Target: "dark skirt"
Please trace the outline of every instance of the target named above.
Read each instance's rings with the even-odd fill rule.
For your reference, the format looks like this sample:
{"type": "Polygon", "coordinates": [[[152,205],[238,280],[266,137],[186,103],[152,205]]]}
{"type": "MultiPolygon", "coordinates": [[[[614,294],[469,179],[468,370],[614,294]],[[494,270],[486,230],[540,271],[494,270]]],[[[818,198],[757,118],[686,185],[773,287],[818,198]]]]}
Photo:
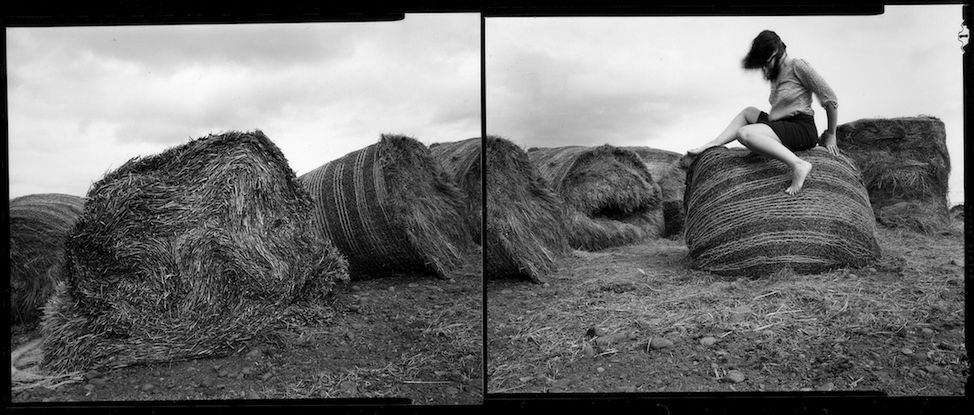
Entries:
{"type": "Polygon", "coordinates": [[[768,125],[774,132],[785,147],[793,151],[800,151],[810,149],[814,147],[818,144],[818,136],[813,116],[801,113],[773,121],[769,121],[767,113],[762,111],[759,116],[757,122],[768,125]]]}

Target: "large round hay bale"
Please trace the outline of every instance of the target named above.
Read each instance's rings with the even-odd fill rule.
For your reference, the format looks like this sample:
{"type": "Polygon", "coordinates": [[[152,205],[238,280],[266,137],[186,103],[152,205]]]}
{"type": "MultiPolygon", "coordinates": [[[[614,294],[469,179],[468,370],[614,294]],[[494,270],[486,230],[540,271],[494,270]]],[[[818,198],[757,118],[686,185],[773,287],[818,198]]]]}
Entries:
{"type": "Polygon", "coordinates": [[[341,157],[301,176],[300,181],[310,192],[315,202],[314,227],[333,242],[349,261],[352,278],[358,279],[414,272],[429,272],[443,279],[463,264],[463,258],[472,248],[470,231],[463,213],[464,201],[462,193],[433,158],[428,148],[417,140],[399,135],[382,135],[379,142],[341,157]]]}
{"type": "Polygon", "coordinates": [[[629,150],[608,145],[595,147],[575,146],[552,148],[531,148],[528,153],[532,162],[552,189],[562,197],[571,208],[582,214],[573,216],[570,243],[573,248],[595,250],[625,244],[638,242],[644,238],[660,236],[663,232],[664,225],[659,186],[637,154],[629,150]]]}
{"type": "Polygon", "coordinates": [[[10,275],[10,324],[34,324],[40,319],[42,307],[54,291],[54,283],[59,281],[64,259],[64,241],[73,227],[84,206],[84,199],[76,196],[50,193],[23,196],[11,200],[9,207],[10,275]]]}
{"type": "MultiPolygon", "coordinates": [[[[484,253],[486,277],[491,278],[515,276],[539,282],[542,277],[555,269],[557,259],[569,253],[564,202],[549,188],[521,148],[506,139],[489,135],[483,142],[487,156],[486,189],[481,188],[480,162],[481,142],[480,138],[453,143],[440,144],[432,148],[433,152],[464,190],[470,199],[480,203],[482,190],[487,193],[487,228],[484,253]]],[[[478,219],[481,211],[478,205],[468,217],[478,219]]]]}
{"type": "Polygon", "coordinates": [[[464,217],[473,241],[479,245],[481,241],[482,213],[482,188],[481,137],[476,137],[460,141],[444,143],[435,143],[430,146],[430,152],[451,179],[453,183],[457,185],[463,193],[464,209],[464,217]]]}
{"type": "Polygon", "coordinates": [[[662,236],[667,237],[682,234],[685,214],[683,207],[683,199],[687,169],[680,162],[683,154],[644,146],[642,147],[625,147],[639,155],[654,179],[659,185],[661,189],[661,201],[664,220],[664,228],[662,236]]]}
{"type": "Polygon", "coordinates": [[[949,217],[947,195],[950,170],[950,160],[946,144],[945,127],[942,121],[934,117],[921,116],[884,119],[862,119],[837,126],[837,142],[842,152],[852,158],[860,170],[876,217],[882,224],[893,227],[901,226],[924,232],[931,232],[949,225],[949,217]]]}
{"type": "Polygon", "coordinates": [[[794,197],[783,192],[791,182],[791,171],[784,163],[738,148],[713,147],[700,154],[690,167],[685,197],[686,207],[686,242],[695,267],[722,275],[762,276],[788,266],[798,273],[813,273],[844,266],[860,267],[878,259],[881,253],[875,237],[875,220],[858,171],[849,159],[843,156],[834,156],[822,147],[796,153],[814,166],[801,191],[794,197]]]}
{"type": "Polygon", "coordinates": [[[298,299],[321,300],[335,280],[347,279],[346,263],[334,247],[311,229],[312,203],[278,148],[260,130],[249,133],[234,132],[207,136],[144,158],[134,158],[96,182],[89,191],[83,213],[66,242],[65,284],[60,284],[46,308],[42,324],[46,362],[55,370],[86,370],[154,362],[166,362],[232,353],[281,317],[289,304],[298,299]]]}

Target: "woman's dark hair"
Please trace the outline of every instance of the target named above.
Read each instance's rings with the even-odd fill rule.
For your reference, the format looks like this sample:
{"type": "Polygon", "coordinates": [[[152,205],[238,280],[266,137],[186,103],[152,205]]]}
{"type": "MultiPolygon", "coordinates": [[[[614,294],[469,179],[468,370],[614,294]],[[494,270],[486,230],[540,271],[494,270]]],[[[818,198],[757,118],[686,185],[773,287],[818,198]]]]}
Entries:
{"type": "Polygon", "coordinates": [[[752,43],[751,48],[742,61],[742,65],[744,69],[759,69],[765,66],[768,59],[776,52],[778,52],[778,58],[767,75],[768,80],[774,80],[777,76],[780,64],[780,58],[786,49],[786,46],[775,32],[768,30],[764,30],[755,37],[752,43]]]}

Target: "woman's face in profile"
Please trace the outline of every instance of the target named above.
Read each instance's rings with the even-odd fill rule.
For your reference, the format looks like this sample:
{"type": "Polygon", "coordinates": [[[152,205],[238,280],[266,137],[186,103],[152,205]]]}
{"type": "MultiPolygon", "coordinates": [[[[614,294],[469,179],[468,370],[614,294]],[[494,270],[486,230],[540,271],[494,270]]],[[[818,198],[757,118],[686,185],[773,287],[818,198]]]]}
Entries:
{"type": "Polygon", "coordinates": [[[761,68],[763,74],[766,79],[770,79],[770,75],[773,71],[773,68],[776,63],[777,55],[778,57],[778,52],[775,52],[766,60],[764,64],[761,68]]]}

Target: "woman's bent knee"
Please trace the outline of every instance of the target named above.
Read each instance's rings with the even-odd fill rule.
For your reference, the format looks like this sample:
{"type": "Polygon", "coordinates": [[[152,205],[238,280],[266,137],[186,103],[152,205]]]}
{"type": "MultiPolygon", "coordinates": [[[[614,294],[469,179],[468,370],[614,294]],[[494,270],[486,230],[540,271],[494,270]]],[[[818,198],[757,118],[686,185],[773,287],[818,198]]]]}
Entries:
{"type": "Polygon", "coordinates": [[[753,130],[750,126],[745,126],[738,129],[736,133],[738,141],[744,144],[751,138],[751,134],[753,130]]]}

